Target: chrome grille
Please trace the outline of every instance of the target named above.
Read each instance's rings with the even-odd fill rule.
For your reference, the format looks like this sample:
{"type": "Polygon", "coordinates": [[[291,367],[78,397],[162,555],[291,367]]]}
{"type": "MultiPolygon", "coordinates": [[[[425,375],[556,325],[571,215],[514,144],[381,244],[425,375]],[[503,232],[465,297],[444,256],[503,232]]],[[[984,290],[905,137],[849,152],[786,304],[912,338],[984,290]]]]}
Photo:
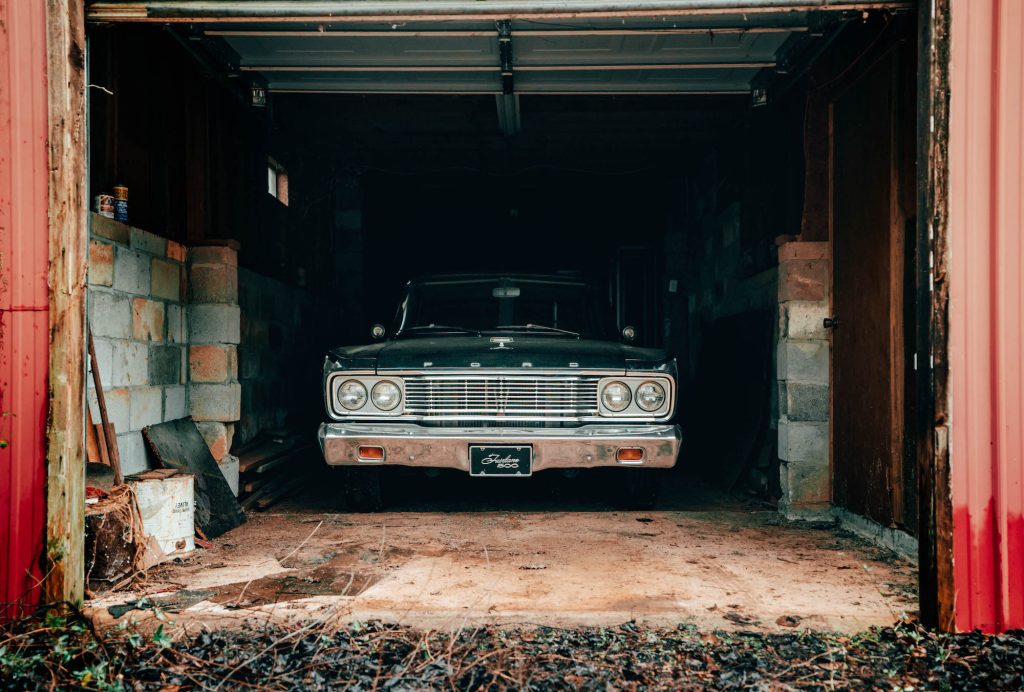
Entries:
{"type": "Polygon", "coordinates": [[[598,414],[597,392],[599,377],[521,376],[410,376],[405,379],[405,413],[426,416],[505,416],[547,418],[590,416],[598,414]]]}

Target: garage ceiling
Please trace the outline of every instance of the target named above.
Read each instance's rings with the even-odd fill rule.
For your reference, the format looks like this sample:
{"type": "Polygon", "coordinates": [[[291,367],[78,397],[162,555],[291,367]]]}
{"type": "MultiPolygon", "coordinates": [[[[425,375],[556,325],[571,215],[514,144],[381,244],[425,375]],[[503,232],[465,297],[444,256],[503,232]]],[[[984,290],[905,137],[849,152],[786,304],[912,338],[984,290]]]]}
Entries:
{"type": "Polygon", "coordinates": [[[228,75],[248,76],[256,87],[282,93],[389,94],[495,94],[499,121],[507,135],[519,131],[519,95],[646,94],[750,94],[756,104],[766,99],[768,90],[810,62],[843,24],[870,10],[907,10],[908,2],[856,2],[852,0],[806,0],[797,4],[780,0],[635,0],[628,2],[581,0],[250,0],[109,0],[89,3],[87,11],[90,22],[161,22],[217,60],[228,75]]]}

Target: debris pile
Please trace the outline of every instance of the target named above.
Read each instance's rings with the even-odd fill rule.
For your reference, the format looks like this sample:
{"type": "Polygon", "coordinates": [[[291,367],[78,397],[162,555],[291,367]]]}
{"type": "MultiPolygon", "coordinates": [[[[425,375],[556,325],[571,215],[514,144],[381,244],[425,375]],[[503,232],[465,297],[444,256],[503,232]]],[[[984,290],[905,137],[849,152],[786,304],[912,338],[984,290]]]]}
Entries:
{"type": "Polygon", "coordinates": [[[620,689],[856,688],[861,689],[1020,689],[1024,684],[1024,631],[998,636],[977,634],[938,635],[909,622],[852,636],[795,631],[782,634],[699,632],[685,625],[675,629],[651,629],[632,623],[612,628],[465,628],[455,633],[425,632],[372,622],[333,629],[321,622],[287,628],[270,626],[205,631],[173,639],[162,626],[143,634],[129,625],[99,635],[76,610],[21,623],[0,633],[0,679],[21,690],[84,687],[90,689],[216,689],[224,686],[271,690],[366,689],[521,689],[525,690],[620,689]]]}

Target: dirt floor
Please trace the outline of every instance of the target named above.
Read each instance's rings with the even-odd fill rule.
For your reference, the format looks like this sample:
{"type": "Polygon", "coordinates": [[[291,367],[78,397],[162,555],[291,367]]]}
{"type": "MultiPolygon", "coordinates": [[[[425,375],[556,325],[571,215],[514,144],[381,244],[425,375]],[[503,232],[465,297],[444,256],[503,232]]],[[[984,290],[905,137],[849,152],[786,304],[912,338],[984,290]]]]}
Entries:
{"type": "Polygon", "coordinates": [[[384,513],[360,514],[332,511],[334,491],[328,482],[266,513],[250,513],[248,523],[214,541],[214,547],[152,569],[145,585],[132,591],[98,596],[87,607],[100,623],[150,616],[154,604],[182,628],[256,620],[288,624],[313,620],[346,624],[376,620],[419,628],[451,630],[480,625],[609,626],[634,621],[653,626],[691,625],[701,630],[790,631],[794,628],[854,632],[890,624],[916,611],[916,579],[914,566],[829,525],[787,524],[771,508],[719,494],[691,481],[676,483],[655,512],[614,512],[587,483],[553,481],[551,486],[481,486],[478,479],[439,477],[407,481],[384,513]]]}

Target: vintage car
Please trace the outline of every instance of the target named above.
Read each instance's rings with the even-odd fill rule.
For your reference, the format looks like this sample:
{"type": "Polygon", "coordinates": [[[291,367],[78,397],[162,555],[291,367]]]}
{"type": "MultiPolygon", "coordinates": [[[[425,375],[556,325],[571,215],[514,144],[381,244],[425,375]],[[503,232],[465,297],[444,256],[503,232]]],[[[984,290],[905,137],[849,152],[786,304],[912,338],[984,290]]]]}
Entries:
{"type": "Polygon", "coordinates": [[[349,502],[365,510],[380,505],[379,473],[368,467],[395,465],[460,470],[480,479],[524,479],[539,471],[618,467],[615,486],[624,506],[649,507],[655,502],[659,478],[651,470],[675,466],[682,434],[673,421],[677,391],[677,364],[663,352],[627,344],[637,336],[630,326],[618,333],[609,326],[607,301],[595,285],[576,278],[559,276],[473,274],[428,276],[408,282],[391,334],[379,323],[370,330],[377,344],[333,348],[325,358],[323,383],[327,421],[320,426],[319,439],[327,464],[347,467],[349,502]]]}

